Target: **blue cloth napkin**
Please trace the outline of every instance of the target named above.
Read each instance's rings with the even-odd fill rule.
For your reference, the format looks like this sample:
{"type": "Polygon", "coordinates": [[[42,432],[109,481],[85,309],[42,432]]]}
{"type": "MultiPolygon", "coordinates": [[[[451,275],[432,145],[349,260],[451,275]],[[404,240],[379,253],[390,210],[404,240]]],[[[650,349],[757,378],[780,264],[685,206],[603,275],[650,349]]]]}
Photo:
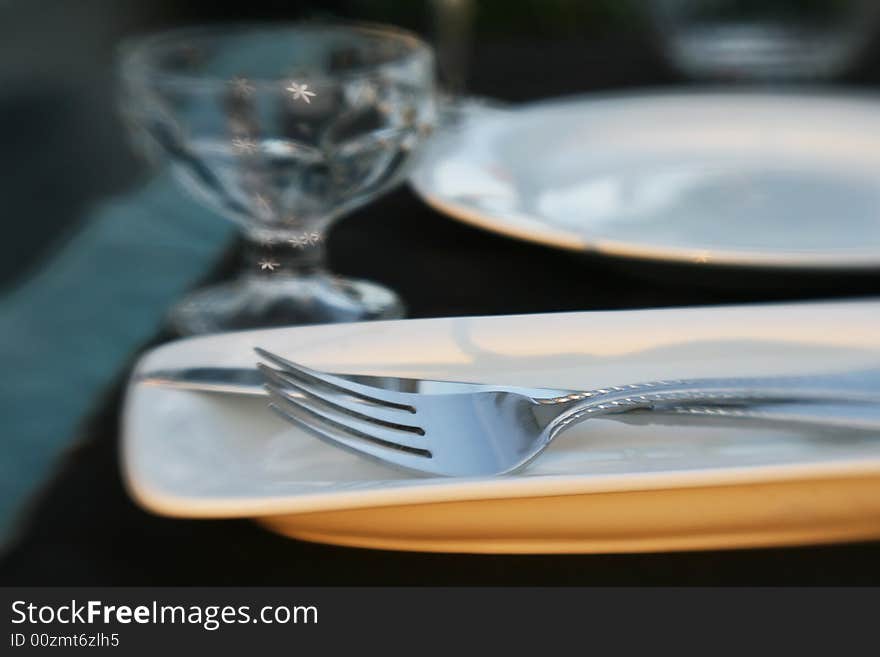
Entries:
{"type": "Polygon", "coordinates": [[[62,452],[70,445],[78,423],[134,351],[157,331],[166,310],[205,273],[234,233],[231,224],[181,193],[166,174],[127,195],[102,205],[84,224],[82,229],[40,272],[0,301],[0,418],[2,425],[0,456],[0,541],[9,536],[14,521],[36,489],[48,479],[62,452]]]}

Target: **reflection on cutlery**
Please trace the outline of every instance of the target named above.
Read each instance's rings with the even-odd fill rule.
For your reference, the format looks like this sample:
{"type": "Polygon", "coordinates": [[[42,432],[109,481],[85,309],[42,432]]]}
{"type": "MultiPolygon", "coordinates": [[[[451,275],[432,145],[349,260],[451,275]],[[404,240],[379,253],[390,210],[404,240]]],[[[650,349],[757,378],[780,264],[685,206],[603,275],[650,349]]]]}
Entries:
{"type": "Polygon", "coordinates": [[[306,368],[259,348],[256,353],[276,367],[258,364],[265,377],[272,408],[284,418],[331,444],[406,469],[435,475],[470,476],[505,474],[524,467],[564,430],[589,418],[654,408],[659,404],[675,408],[691,405],[734,405],[751,402],[802,402],[853,406],[852,417],[838,417],[835,426],[876,431],[880,426],[876,411],[880,403],[880,370],[834,375],[753,379],[701,379],[640,383],[554,396],[525,394],[521,391],[494,387],[449,394],[406,392],[365,384],[306,368]]]}
{"type": "MultiPolygon", "coordinates": [[[[256,396],[267,396],[264,377],[257,368],[192,367],[188,368],[156,370],[137,376],[136,383],[197,391],[256,396]]],[[[554,397],[569,394],[571,390],[492,385],[463,382],[456,382],[383,376],[336,374],[341,378],[366,385],[404,392],[444,394],[504,389],[534,396],[554,397]]]]}
{"type": "MultiPolygon", "coordinates": [[[[795,402],[773,403],[750,402],[738,404],[684,404],[656,402],[649,413],[638,409],[608,416],[609,418],[631,424],[686,425],[690,417],[703,424],[710,419],[714,425],[748,422],[773,426],[789,425],[793,427],[832,428],[846,428],[880,432],[880,407],[850,402],[817,404],[808,404],[795,402]]],[[[260,397],[267,396],[264,375],[255,368],[215,367],[192,367],[156,370],[139,375],[136,379],[136,383],[200,392],[260,397]]],[[[536,398],[553,398],[571,395],[576,391],[565,389],[538,388],[371,375],[334,374],[345,380],[386,390],[426,394],[452,394],[485,391],[506,391],[536,398]]]]}

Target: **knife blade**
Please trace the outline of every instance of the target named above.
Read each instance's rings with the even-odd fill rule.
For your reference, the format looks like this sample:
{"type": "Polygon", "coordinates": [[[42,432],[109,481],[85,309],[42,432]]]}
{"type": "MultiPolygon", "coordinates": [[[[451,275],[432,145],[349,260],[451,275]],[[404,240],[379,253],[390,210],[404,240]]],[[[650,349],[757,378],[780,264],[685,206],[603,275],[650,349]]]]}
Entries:
{"type": "MultiPolygon", "coordinates": [[[[773,403],[729,405],[702,405],[685,406],[674,404],[658,405],[652,410],[639,410],[608,416],[609,418],[635,424],[684,425],[708,421],[715,425],[733,425],[746,421],[761,424],[880,432],[880,407],[874,404],[841,402],[837,404],[773,403]]],[[[138,384],[200,392],[239,395],[257,397],[266,395],[261,374],[254,368],[217,367],[163,368],[138,375],[132,380],[138,384]]],[[[539,398],[562,396],[574,391],[563,389],[532,388],[463,382],[365,375],[334,374],[355,382],[403,392],[442,394],[469,393],[480,390],[507,390],[539,398]]]]}

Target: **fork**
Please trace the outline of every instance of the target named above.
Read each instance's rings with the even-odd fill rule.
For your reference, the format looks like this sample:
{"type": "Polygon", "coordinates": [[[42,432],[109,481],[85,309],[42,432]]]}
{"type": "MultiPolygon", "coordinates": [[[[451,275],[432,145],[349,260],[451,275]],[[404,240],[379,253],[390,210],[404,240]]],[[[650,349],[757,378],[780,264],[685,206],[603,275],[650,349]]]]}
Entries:
{"type": "Polygon", "coordinates": [[[659,404],[697,404],[731,405],[758,402],[850,402],[854,409],[852,428],[880,429],[880,370],[804,377],[699,379],[650,382],[615,386],[554,397],[540,398],[506,390],[445,394],[399,392],[362,384],[300,365],[258,347],[256,353],[275,368],[259,362],[271,408],[289,422],[335,446],[404,469],[430,475],[451,476],[482,476],[508,474],[521,469],[538,456],[561,432],[589,418],[651,408],[659,404]]]}

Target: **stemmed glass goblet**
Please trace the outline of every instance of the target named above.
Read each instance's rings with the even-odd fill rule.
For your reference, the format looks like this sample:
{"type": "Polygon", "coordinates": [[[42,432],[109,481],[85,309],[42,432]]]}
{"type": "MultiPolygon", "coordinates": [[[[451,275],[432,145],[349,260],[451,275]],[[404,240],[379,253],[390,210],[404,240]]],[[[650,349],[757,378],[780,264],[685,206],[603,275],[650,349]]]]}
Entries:
{"type": "Polygon", "coordinates": [[[124,48],[122,59],[123,113],[143,150],[153,158],[170,161],[176,179],[194,196],[241,226],[247,245],[247,269],[236,281],[194,292],[172,311],[171,322],[181,333],[205,333],[268,326],[392,318],[402,316],[402,304],[393,292],[375,283],[341,278],[328,272],[324,264],[324,237],[331,222],[403,181],[417,147],[431,131],[435,120],[433,60],[430,48],[410,33],[390,27],[362,25],[295,24],[282,26],[242,26],[181,29],[140,39],[124,48]]]}

